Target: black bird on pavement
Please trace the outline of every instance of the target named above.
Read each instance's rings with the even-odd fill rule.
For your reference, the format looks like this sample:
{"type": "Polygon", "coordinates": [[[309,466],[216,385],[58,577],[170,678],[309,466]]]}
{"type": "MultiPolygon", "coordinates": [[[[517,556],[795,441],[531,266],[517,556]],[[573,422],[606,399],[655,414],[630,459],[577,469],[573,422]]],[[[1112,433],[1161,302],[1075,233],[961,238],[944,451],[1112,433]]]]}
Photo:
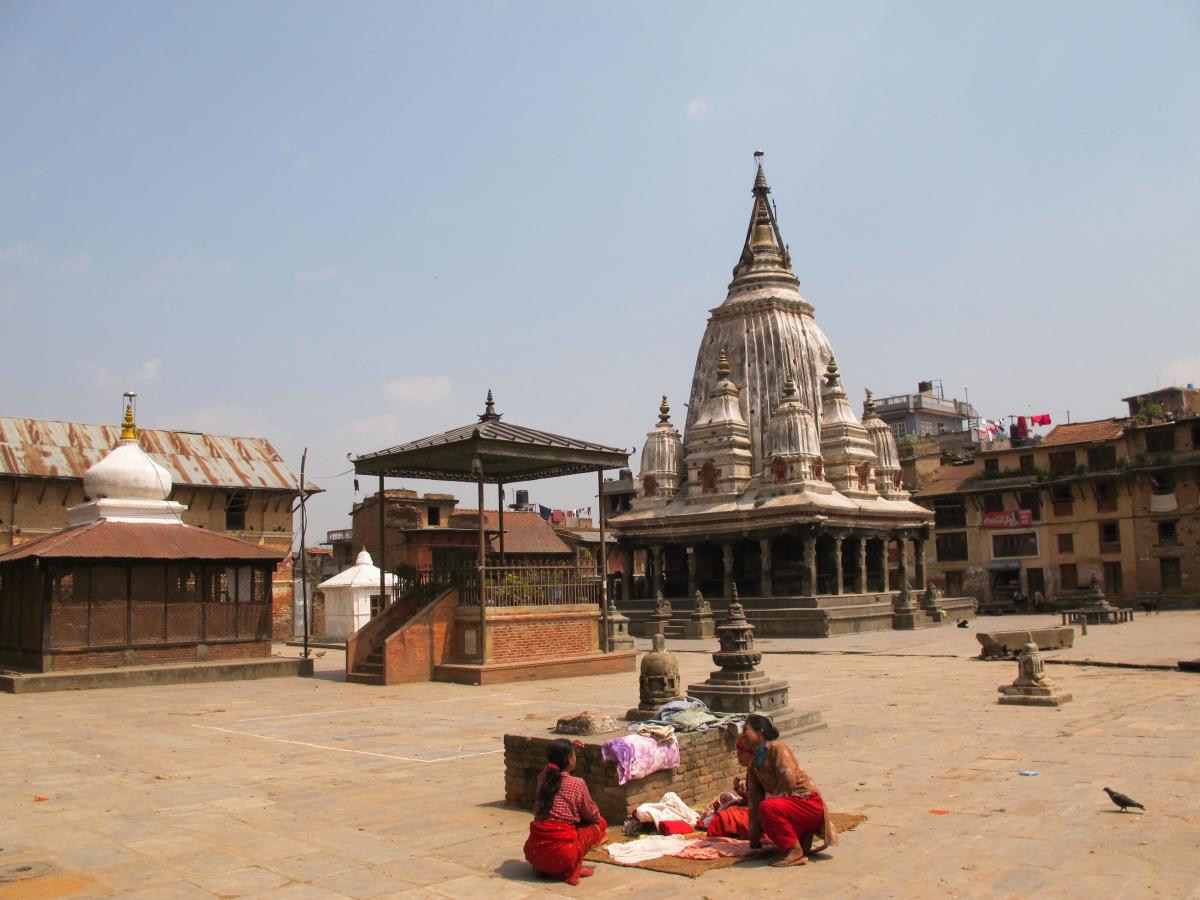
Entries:
{"type": "Polygon", "coordinates": [[[964,619],[957,622],[957,628],[969,628],[969,621],[964,619]]]}
{"type": "Polygon", "coordinates": [[[1114,791],[1108,787],[1102,788],[1108,795],[1114,804],[1120,807],[1121,811],[1124,812],[1131,807],[1135,807],[1145,811],[1144,805],[1121,793],[1114,791]]]}

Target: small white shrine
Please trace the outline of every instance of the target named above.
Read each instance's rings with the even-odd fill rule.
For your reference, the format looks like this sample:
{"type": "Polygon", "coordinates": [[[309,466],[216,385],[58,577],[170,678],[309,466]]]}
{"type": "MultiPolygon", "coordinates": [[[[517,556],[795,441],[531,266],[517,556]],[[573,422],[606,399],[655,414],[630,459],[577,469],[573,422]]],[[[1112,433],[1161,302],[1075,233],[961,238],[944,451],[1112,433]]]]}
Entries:
{"type": "MultiPolygon", "coordinates": [[[[321,583],[318,588],[325,596],[325,639],[335,641],[343,641],[356,632],[372,618],[371,597],[378,594],[380,585],[380,571],[364,548],[356,558],[355,565],[321,583]]],[[[384,585],[391,589],[395,577],[388,573],[384,585]]]]}

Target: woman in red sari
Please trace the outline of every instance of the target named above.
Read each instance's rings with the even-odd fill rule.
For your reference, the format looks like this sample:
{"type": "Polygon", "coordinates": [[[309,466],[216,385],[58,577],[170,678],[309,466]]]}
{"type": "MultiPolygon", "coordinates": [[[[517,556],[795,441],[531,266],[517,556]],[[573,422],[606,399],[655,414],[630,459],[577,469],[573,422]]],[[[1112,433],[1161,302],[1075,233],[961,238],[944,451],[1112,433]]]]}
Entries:
{"type": "Polygon", "coordinates": [[[583,857],[590,848],[604,843],[607,838],[607,824],[590,796],[586,783],[570,773],[576,766],[576,748],[583,745],[563,739],[555,739],[547,749],[548,764],[539,777],[535,794],[534,817],[524,849],[525,858],[529,861],[538,875],[558,879],[570,884],[578,884],[580,878],[592,875],[594,870],[582,866],[583,857]]]}
{"type": "Polygon", "coordinates": [[[755,714],[748,717],[742,732],[742,742],[752,753],[747,775],[749,799],[750,839],[752,847],[760,846],[764,833],[782,856],[771,865],[790,866],[805,864],[815,835],[824,840],[818,851],[837,843],[837,833],[829,819],[823,800],[811,778],[800,766],[789,748],[778,740],[778,731],[767,717],[755,714]]]}

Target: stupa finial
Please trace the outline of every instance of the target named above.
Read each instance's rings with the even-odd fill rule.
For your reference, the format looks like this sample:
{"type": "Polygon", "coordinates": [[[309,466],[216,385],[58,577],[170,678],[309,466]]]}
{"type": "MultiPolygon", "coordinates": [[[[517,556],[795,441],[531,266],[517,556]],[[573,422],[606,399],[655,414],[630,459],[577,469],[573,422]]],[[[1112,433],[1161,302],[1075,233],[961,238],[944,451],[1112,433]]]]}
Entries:
{"type": "Polygon", "coordinates": [[[122,423],[122,430],[120,436],[120,441],[137,441],[138,437],[134,411],[134,402],[137,396],[135,392],[125,392],[123,396],[125,401],[124,406],[124,415],[122,423]]]}
{"type": "Polygon", "coordinates": [[[670,409],[666,395],[662,395],[662,398],[659,409],[659,420],[660,424],[669,424],[670,420],[670,409]]]}
{"type": "Polygon", "coordinates": [[[840,377],[838,367],[835,358],[831,356],[826,367],[825,381],[828,386],[832,387],[836,385],[840,377]]]}
{"type": "Polygon", "coordinates": [[[717,371],[719,379],[727,379],[731,373],[731,366],[725,348],[722,348],[718,358],[717,371]]]}
{"type": "Polygon", "coordinates": [[[789,374],[784,382],[782,398],[785,402],[796,399],[797,387],[794,378],[789,374]]]}
{"type": "Polygon", "coordinates": [[[495,409],[495,405],[492,391],[490,388],[487,393],[485,404],[485,412],[477,418],[482,422],[497,420],[501,418],[501,414],[497,413],[495,409]]]}
{"type": "Polygon", "coordinates": [[[863,415],[864,419],[875,414],[875,403],[873,399],[873,393],[869,388],[865,388],[865,397],[863,409],[863,415]]]}

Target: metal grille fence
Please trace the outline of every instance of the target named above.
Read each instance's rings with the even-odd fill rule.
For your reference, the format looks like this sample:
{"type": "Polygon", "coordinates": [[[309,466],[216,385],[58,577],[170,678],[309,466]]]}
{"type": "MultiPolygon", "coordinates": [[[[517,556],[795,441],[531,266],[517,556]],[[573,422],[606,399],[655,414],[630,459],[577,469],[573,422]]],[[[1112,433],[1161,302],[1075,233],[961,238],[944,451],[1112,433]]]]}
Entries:
{"type": "Polygon", "coordinates": [[[270,572],[262,567],[186,564],[146,564],[55,567],[50,572],[49,649],[105,649],[193,643],[263,640],[270,639],[270,572]]]}
{"type": "MultiPolygon", "coordinates": [[[[537,606],[576,604],[599,604],[601,597],[601,579],[594,574],[587,574],[575,566],[489,566],[482,570],[482,591],[485,604],[490,607],[537,606]]],[[[472,594],[464,605],[478,606],[478,590],[472,594]]]]}

